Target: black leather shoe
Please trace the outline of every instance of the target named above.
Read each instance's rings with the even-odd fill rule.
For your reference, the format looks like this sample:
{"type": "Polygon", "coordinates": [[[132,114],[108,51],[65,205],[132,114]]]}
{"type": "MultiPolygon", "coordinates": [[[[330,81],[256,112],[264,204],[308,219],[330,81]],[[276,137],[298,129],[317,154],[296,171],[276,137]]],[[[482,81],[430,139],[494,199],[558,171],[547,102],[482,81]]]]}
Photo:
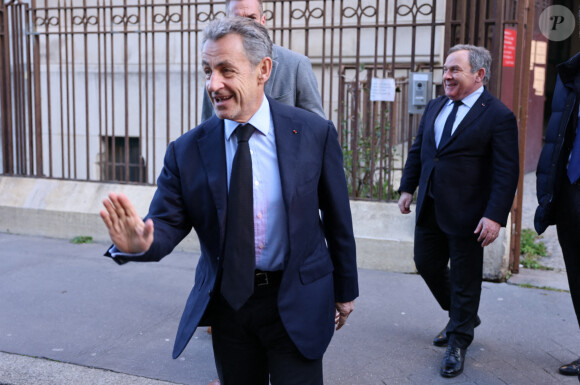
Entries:
{"type": "Polygon", "coordinates": [[[455,377],[463,372],[466,350],[461,348],[452,346],[448,346],[441,366],[440,372],[441,376],[448,378],[455,377]]]}
{"type": "MultiPolygon", "coordinates": [[[[441,331],[438,334],[433,340],[433,345],[440,347],[443,347],[448,345],[448,341],[447,328],[449,324],[441,331]]],[[[477,316],[476,315],[475,323],[475,327],[478,327],[481,323],[481,319],[477,316]]]]}
{"type": "Polygon", "coordinates": [[[571,375],[578,375],[580,380],[580,358],[578,358],[578,359],[568,364],[562,365],[559,369],[560,374],[573,376],[571,375]]]}

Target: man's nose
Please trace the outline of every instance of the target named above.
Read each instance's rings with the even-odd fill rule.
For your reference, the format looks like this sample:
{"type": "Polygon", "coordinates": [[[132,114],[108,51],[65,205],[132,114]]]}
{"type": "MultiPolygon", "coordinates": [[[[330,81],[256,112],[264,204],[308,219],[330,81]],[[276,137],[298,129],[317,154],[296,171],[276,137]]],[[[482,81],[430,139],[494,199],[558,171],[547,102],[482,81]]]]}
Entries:
{"type": "Polygon", "coordinates": [[[206,87],[208,91],[209,92],[213,92],[221,88],[221,87],[223,83],[221,78],[218,73],[213,72],[206,81],[206,87]]]}

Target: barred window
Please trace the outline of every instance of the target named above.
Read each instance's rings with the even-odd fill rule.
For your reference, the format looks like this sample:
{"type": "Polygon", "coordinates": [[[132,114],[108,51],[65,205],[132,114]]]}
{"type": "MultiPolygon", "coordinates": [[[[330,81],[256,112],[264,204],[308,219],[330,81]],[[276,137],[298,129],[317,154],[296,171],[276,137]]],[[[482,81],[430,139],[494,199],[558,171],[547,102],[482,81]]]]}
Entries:
{"type": "Polygon", "coordinates": [[[140,137],[115,137],[107,136],[103,138],[106,150],[102,179],[109,181],[116,181],[137,182],[144,183],[147,174],[145,161],[140,152],[140,137]]]}

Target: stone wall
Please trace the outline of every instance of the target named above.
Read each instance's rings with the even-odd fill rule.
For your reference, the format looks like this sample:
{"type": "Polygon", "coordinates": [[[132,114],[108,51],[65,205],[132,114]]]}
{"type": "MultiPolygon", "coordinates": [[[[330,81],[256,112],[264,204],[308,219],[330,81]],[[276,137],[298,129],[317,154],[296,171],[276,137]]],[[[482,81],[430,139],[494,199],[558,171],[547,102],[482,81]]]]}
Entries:
{"type": "MultiPolygon", "coordinates": [[[[99,214],[102,207],[102,202],[110,191],[124,193],[131,199],[140,215],[146,215],[150,201],[155,191],[155,186],[144,186],[15,177],[0,177],[0,232],[71,239],[77,236],[91,236],[97,242],[109,242],[108,234],[99,214]]],[[[406,273],[416,273],[413,258],[414,207],[411,215],[401,215],[395,203],[351,201],[354,231],[356,237],[358,266],[362,268],[383,270],[406,273]]],[[[509,236],[503,228],[497,241],[485,250],[484,267],[484,279],[499,281],[504,280],[507,273],[509,250],[509,236]]],[[[193,231],[177,248],[181,250],[199,252],[199,244],[193,231]]]]}

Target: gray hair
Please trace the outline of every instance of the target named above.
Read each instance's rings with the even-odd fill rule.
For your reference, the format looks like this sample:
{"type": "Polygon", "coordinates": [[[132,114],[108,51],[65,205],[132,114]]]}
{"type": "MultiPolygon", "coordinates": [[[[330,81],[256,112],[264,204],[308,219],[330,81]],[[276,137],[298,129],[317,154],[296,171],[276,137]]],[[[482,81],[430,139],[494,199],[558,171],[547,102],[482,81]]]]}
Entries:
{"type": "MultiPolygon", "coordinates": [[[[229,18],[230,14],[229,16],[230,3],[233,1],[239,1],[237,0],[226,0],[225,2],[226,10],[226,14],[229,18]]],[[[263,14],[263,0],[256,0],[257,4],[258,2],[258,6],[260,13],[260,18],[263,14]]]]}
{"type": "Polygon", "coordinates": [[[469,52],[469,60],[471,67],[471,72],[474,73],[478,71],[481,67],[485,70],[485,74],[483,80],[483,84],[487,84],[490,78],[490,68],[492,60],[490,52],[485,48],[467,44],[459,44],[454,46],[449,50],[448,55],[458,51],[465,50],[469,52]]]}
{"type": "Polygon", "coordinates": [[[202,48],[207,41],[216,41],[230,34],[236,34],[242,37],[244,49],[247,58],[253,66],[257,66],[263,58],[272,56],[272,42],[266,28],[260,24],[250,19],[241,17],[235,17],[231,18],[228,17],[212,21],[204,30],[202,40],[202,48]]]}

